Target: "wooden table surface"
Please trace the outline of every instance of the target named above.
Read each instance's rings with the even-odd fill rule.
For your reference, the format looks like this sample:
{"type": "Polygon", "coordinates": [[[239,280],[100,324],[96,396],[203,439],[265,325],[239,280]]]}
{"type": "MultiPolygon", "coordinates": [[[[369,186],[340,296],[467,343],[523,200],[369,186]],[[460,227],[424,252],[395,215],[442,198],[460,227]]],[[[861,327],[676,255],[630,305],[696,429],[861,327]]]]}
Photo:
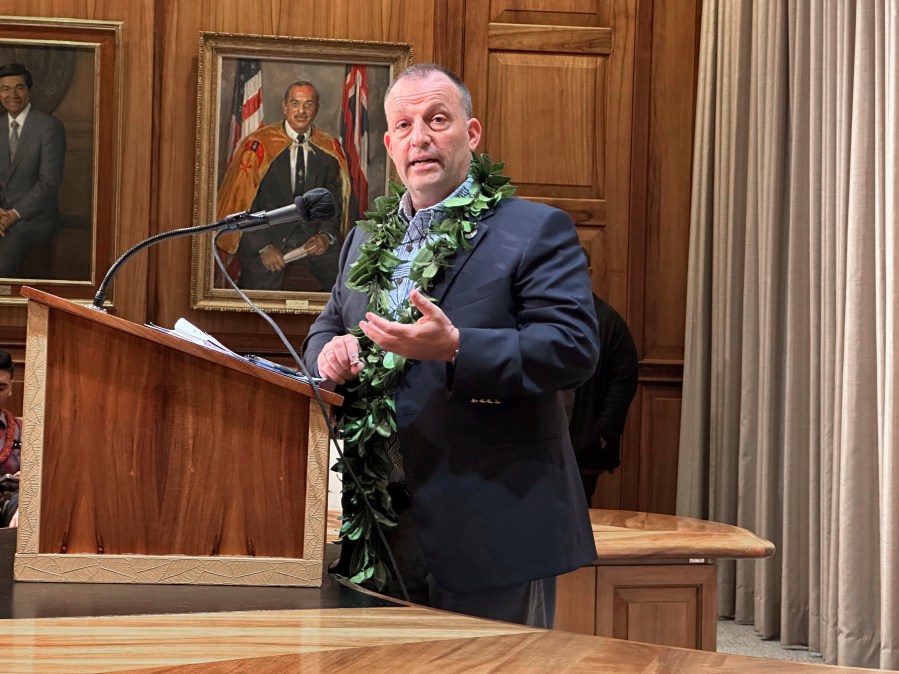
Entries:
{"type": "Polygon", "coordinates": [[[742,528],[720,523],[677,516],[622,510],[590,509],[590,516],[597,548],[598,560],[652,558],[656,560],[674,558],[761,558],[770,556],[775,552],[774,544],[742,528]]]}
{"type": "Polygon", "coordinates": [[[13,583],[11,573],[15,531],[0,529],[0,617],[17,619],[0,619],[0,673],[143,672],[289,674],[295,672],[587,672],[701,674],[708,672],[822,674],[878,671],[776,661],[676,648],[506,624],[412,606],[403,606],[338,584],[327,576],[322,588],[265,588],[13,583]],[[231,607],[261,607],[272,609],[235,611],[231,607]],[[37,617],[72,615],[95,617],[37,617]],[[125,615],[129,612],[159,615],[125,615]]]}
{"type": "MultiPolygon", "coordinates": [[[[590,509],[590,517],[597,549],[598,563],[611,560],[651,558],[655,560],[691,558],[761,558],[771,556],[775,550],[774,545],[743,528],[709,521],[660,514],[621,510],[590,509]]],[[[327,541],[336,541],[340,525],[340,511],[329,510],[326,534],[327,541]]]]}
{"type": "Polygon", "coordinates": [[[415,607],[248,612],[179,615],[0,621],[0,672],[54,674],[58,673],[127,671],[141,672],[289,674],[295,672],[531,672],[601,672],[655,674],[751,673],[830,674],[877,671],[777,661],[667,647],[511,625],[415,607]]]}

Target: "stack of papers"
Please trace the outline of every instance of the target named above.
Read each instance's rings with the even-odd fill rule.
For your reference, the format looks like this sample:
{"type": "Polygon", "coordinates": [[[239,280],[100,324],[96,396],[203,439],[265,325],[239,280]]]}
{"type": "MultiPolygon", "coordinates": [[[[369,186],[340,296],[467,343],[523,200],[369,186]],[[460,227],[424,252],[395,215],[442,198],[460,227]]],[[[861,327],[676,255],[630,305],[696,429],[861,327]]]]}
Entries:
{"type": "Polygon", "coordinates": [[[178,318],[173,329],[168,329],[151,323],[145,324],[149,327],[155,330],[178,337],[222,353],[241,359],[242,357],[224,345],[214,337],[194,325],[184,318],[178,318]]]}
{"type": "MultiPolygon", "coordinates": [[[[185,318],[179,318],[176,322],[173,329],[164,328],[151,323],[145,324],[151,328],[169,334],[241,360],[274,372],[308,383],[309,379],[297,370],[278,364],[256,356],[241,356],[224,345],[214,337],[194,325],[185,318]]],[[[317,382],[323,381],[323,378],[313,378],[317,382]]]]}

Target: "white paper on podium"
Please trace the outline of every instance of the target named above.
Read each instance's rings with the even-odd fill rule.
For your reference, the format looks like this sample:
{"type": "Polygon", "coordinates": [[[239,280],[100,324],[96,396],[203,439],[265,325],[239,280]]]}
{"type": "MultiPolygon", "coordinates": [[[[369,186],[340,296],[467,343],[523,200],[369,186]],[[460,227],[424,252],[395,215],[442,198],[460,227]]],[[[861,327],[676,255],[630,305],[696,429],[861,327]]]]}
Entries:
{"type": "MultiPolygon", "coordinates": [[[[145,324],[151,328],[169,334],[244,361],[254,365],[309,384],[309,379],[299,372],[292,369],[255,356],[246,357],[238,354],[227,347],[214,337],[194,325],[185,318],[179,318],[176,322],[173,329],[164,328],[151,323],[145,324]]],[[[314,382],[321,382],[325,379],[318,377],[313,377],[314,382]]]]}
{"type": "Polygon", "coordinates": [[[237,358],[243,359],[243,357],[232,351],[213,336],[200,329],[184,318],[179,318],[176,322],[173,329],[164,328],[151,323],[147,324],[147,326],[159,331],[175,336],[211,349],[237,358]]]}

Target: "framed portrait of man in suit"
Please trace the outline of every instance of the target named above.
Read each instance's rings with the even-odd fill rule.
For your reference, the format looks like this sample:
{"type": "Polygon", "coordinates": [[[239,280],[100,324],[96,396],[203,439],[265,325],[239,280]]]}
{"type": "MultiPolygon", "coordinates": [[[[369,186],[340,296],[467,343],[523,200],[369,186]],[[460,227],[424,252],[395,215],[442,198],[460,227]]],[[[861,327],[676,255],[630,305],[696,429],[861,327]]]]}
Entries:
{"type": "Polygon", "coordinates": [[[18,290],[25,284],[77,301],[91,298],[111,260],[116,228],[117,201],[117,152],[120,110],[116,93],[120,67],[118,56],[122,23],[39,18],[0,17],[0,304],[25,304],[18,290]]]}
{"type": "Polygon", "coordinates": [[[336,278],[340,249],[348,231],[372,208],[376,197],[386,194],[392,170],[382,140],[387,125],[382,104],[388,85],[413,59],[409,44],[287,37],[245,36],[203,32],[200,42],[198,96],[198,133],[196,166],[195,225],[222,223],[222,230],[194,239],[192,270],[192,308],[216,310],[251,310],[240,294],[269,312],[318,313],[327,301],[336,278]],[[334,210],[327,215],[289,210],[299,197],[324,191],[334,210]],[[228,230],[238,214],[284,213],[264,227],[228,230]]]}

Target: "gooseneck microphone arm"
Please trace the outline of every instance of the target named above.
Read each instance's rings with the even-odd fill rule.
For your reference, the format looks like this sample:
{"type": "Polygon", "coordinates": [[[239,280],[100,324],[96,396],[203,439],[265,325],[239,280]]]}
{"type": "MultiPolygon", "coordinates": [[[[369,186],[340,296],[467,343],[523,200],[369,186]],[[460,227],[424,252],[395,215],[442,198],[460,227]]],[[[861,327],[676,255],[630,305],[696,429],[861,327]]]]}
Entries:
{"type": "Polygon", "coordinates": [[[158,242],[172,238],[192,235],[203,232],[216,230],[226,226],[230,218],[239,219],[250,216],[248,212],[233,214],[220,221],[197,226],[188,227],[159,233],[148,238],[133,246],[119,257],[108,270],[101,283],[92,303],[92,308],[102,309],[109,286],[113,279],[125,262],[138,252],[158,242]]]}
{"type": "Polygon", "coordinates": [[[139,251],[166,239],[188,236],[215,230],[232,230],[239,231],[252,230],[298,220],[326,220],[332,217],[336,211],[332,196],[329,191],[323,188],[315,188],[296,198],[293,204],[268,211],[244,212],[228,215],[224,219],[211,223],[167,231],[154,235],[134,245],[119,257],[108,270],[98,289],[91,307],[102,311],[109,285],[124,263],[139,251]]]}

